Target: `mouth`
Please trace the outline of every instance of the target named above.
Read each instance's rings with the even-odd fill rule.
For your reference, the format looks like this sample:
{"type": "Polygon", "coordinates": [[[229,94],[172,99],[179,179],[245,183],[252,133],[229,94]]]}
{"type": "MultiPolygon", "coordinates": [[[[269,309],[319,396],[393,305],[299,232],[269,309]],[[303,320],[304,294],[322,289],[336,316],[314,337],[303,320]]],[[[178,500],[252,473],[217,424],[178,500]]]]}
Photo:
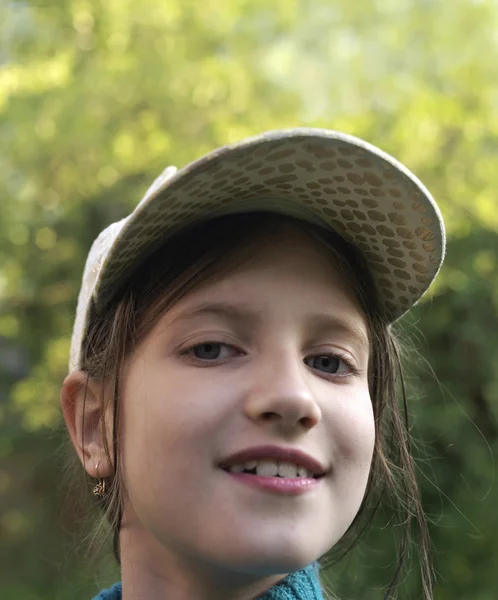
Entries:
{"type": "Polygon", "coordinates": [[[248,461],[242,464],[238,463],[228,466],[220,467],[234,482],[240,485],[273,495],[294,497],[309,493],[321,487],[321,481],[326,473],[312,473],[305,467],[286,462],[280,462],[273,460],[264,459],[248,461]]]}
{"type": "Polygon", "coordinates": [[[263,477],[290,479],[318,479],[323,478],[327,471],[326,467],[310,455],[296,448],[289,448],[266,445],[250,448],[237,452],[219,463],[219,467],[232,474],[242,474],[263,477]]]}
{"type": "Polygon", "coordinates": [[[225,472],[232,473],[237,473],[272,478],[270,477],[289,479],[313,479],[317,480],[323,478],[325,474],[313,474],[303,467],[298,467],[289,463],[277,463],[274,461],[268,461],[265,465],[265,461],[259,461],[259,464],[253,466],[235,465],[228,467],[221,467],[225,472]]]}

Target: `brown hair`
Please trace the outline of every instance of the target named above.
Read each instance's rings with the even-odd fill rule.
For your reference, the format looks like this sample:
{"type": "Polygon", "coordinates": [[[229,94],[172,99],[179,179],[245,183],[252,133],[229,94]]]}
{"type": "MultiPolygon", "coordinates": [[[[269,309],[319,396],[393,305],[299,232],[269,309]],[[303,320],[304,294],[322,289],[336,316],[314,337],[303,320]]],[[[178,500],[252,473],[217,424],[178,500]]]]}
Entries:
{"type": "MultiPolygon", "coordinates": [[[[113,549],[116,560],[120,565],[119,538],[122,513],[122,497],[118,439],[120,408],[120,375],[126,360],[144,339],[164,312],[181,298],[209,279],[220,277],[243,262],[249,261],[255,243],[262,244],[269,233],[279,229],[286,223],[296,225],[324,249],[349,283],[353,293],[366,318],[370,340],[369,385],[373,406],[376,433],[374,453],[366,493],[358,514],[339,544],[319,561],[326,567],[345,554],[355,545],[367,528],[379,506],[387,498],[394,500],[403,530],[398,550],[398,565],[384,598],[397,598],[397,583],[409,552],[413,519],[418,526],[420,539],[419,557],[424,600],[432,600],[432,573],[429,555],[429,536],[416,479],[400,354],[400,347],[391,327],[383,317],[370,274],[360,251],[333,232],[285,216],[267,213],[252,213],[222,217],[196,225],[177,235],[153,253],[117,294],[104,313],[92,317],[83,345],[80,369],[90,377],[107,383],[112,392],[102,396],[102,415],[112,415],[113,433],[111,441],[104,435],[105,450],[110,463],[114,465],[114,476],[107,481],[107,493],[100,503],[102,509],[101,520],[92,537],[96,540],[105,523],[113,534],[113,549]]],[[[85,475],[87,488],[96,482],[85,475]]]]}

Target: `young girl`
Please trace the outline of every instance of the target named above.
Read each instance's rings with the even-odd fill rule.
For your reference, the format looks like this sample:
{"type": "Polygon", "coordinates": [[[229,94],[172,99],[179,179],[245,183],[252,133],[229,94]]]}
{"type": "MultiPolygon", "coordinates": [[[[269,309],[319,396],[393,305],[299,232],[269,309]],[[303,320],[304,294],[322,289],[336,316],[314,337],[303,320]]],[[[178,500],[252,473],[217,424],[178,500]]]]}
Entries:
{"type": "MultiPolygon", "coordinates": [[[[399,566],[403,563],[412,514],[420,527],[421,571],[425,600],[432,598],[427,532],[414,473],[406,411],[398,408],[400,369],[398,348],[390,325],[418,301],[437,274],[444,256],[445,240],[442,216],[428,191],[405,167],[373,146],[350,136],[326,130],[299,129],[271,132],[216,150],[178,172],[170,166],[156,181],[130,216],[102,231],[89,253],[78,303],[71,348],[70,371],[62,386],[61,405],[72,443],[94,486],[92,490],[114,532],[114,552],[121,569],[121,581],[96,597],[102,600],[272,600],[325,598],[318,567],[331,551],[354,542],[386,489],[396,493],[406,513],[406,533],[400,547],[399,566]]],[[[395,597],[396,572],[385,597],[395,597]]]]}

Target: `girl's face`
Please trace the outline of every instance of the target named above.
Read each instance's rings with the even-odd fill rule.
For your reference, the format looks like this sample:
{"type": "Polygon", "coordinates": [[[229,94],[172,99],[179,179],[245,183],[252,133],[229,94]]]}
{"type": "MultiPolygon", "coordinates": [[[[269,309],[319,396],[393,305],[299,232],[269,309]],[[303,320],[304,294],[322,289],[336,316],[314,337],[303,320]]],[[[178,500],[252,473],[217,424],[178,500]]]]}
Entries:
{"type": "Polygon", "coordinates": [[[367,377],[369,353],[366,324],[344,279],[325,254],[297,229],[289,227],[254,247],[253,261],[218,280],[207,283],[178,302],[161,319],[129,361],[123,380],[121,439],[125,490],[122,547],[130,543],[153,570],[170,563],[245,577],[264,577],[296,571],[325,554],[343,535],[355,517],[365,493],[374,444],[374,422],[367,377]],[[219,467],[232,454],[261,445],[297,449],[311,456],[322,465],[327,473],[303,494],[287,495],[245,483],[219,467]]]}

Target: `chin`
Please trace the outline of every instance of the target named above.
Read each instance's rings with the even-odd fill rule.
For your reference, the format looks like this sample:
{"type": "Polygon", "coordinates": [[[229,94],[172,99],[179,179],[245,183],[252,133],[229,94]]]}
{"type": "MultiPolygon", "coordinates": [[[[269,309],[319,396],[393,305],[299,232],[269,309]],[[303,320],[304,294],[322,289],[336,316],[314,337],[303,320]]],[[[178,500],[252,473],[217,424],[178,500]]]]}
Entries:
{"type": "Polygon", "coordinates": [[[258,544],[251,540],[244,544],[242,539],[238,538],[238,548],[232,548],[230,553],[226,557],[227,565],[235,571],[248,573],[260,576],[267,576],[291,573],[302,569],[322,556],[330,547],[324,548],[316,543],[312,544],[310,539],[295,540],[289,543],[289,535],[282,535],[269,540],[260,538],[258,544]]]}

